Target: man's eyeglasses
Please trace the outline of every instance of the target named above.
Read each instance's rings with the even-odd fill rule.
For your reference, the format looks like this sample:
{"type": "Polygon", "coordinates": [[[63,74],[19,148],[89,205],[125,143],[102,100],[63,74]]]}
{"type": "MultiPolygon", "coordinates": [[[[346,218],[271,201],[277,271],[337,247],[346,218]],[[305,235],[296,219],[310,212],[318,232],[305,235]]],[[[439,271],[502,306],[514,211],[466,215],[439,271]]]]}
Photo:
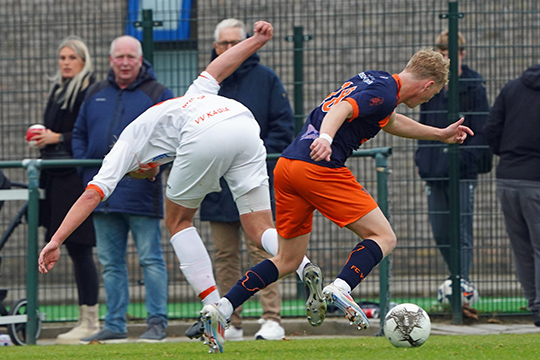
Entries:
{"type": "Polygon", "coordinates": [[[241,42],[241,40],[235,40],[231,41],[225,41],[217,42],[218,47],[219,46],[226,47],[230,46],[234,46],[241,42]]]}

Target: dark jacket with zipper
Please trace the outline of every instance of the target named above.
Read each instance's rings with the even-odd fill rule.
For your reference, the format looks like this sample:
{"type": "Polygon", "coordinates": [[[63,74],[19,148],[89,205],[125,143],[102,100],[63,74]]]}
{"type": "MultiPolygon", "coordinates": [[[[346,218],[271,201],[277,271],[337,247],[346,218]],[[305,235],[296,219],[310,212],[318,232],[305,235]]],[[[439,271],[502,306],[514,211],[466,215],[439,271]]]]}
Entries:
{"type": "Polygon", "coordinates": [[[497,97],[491,110],[489,119],[484,129],[489,144],[494,154],[500,156],[496,171],[496,178],[501,179],[506,179],[536,181],[540,181],[540,63],[529,68],[517,79],[513,80],[506,84],[497,97]]]}
{"type": "MultiPolygon", "coordinates": [[[[145,61],[137,79],[125,89],[121,89],[115,81],[115,75],[111,68],[107,80],[96,83],[88,89],[87,94],[74,127],[72,145],[74,157],[78,159],[102,159],[110,150],[123,129],[147,109],[158,103],[174,97],[172,91],[156,81],[151,65],[145,61]]],[[[106,201],[99,204],[95,212],[111,212],[158,217],[163,217],[163,200],[161,176],[156,177],[156,181],[138,180],[126,176],[118,185],[113,193],[106,201]]],[[[83,180],[86,185],[100,169],[86,167],[82,169],[83,180]]]]}
{"type": "MultiPolygon", "coordinates": [[[[39,201],[39,224],[45,228],[45,242],[49,241],[58,228],[71,207],[85,189],[82,180],[74,167],[65,168],[43,168],[40,173],[40,188],[45,189],[45,198],[39,201]]],[[[91,85],[77,93],[74,104],[72,109],[62,109],[65,100],[65,83],[64,90],[59,94],[55,94],[61,85],[57,85],[51,90],[43,118],[44,126],[54,132],[62,134],[63,138],[59,143],[46,145],[41,151],[41,159],[73,159],[72,148],[72,131],[80,108],[88,89],[91,85]]],[[[74,243],[93,246],[95,242],[95,234],[92,220],[90,216],[66,239],[65,244],[74,243]]],[[[89,73],[87,81],[91,84],[95,82],[94,76],[89,73]]]]}
{"type": "MultiPolygon", "coordinates": [[[[462,73],[459,79],[459,113],[466,118],[463,124],[471,128],[475,135],[469,136],[459,148],[460,166],[460,179],[477,179],[479,161],[483,161],[483,154],[488,151],[487,142],[483,134],[483,128],[487,120],[489,109],[489,105],[482,75],[462,64],[462,73]]],[[[449,170],[448,145],[438,141],[419,140],[415,160],[421,178],[428,181],[433,180],[448,180],[449,170]]],[[[420,123],[439,128],[445,128],[450,124],[448,118],[448,91],[444,88],[429,101],[421,105],[420,123]]]]}

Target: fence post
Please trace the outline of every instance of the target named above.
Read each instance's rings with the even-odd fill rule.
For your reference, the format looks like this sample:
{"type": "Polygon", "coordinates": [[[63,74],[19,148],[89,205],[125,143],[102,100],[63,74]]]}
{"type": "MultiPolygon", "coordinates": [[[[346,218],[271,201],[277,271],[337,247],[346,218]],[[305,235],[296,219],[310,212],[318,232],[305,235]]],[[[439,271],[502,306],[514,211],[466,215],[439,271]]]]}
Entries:
{"type": "MultiPolygon", "coordinates": [[[[448,144],[449,172],[450,238],[450,248],[452,291],[451,301],[453,322],[461,325],[463,321],[462,314],[461,291],[460,287],[461,281],[461,247],[460,217],[461,213],[460,208],[460,169],[459,148],[458,144],[448,144]]],[[[449,10],[447,14],[442,14],[439,18],[448,19],[449,23],[448,30],[449,34],[448,41],[448,53],[450,60],[450,74],[448,88],[448,121],[451,123],[459,119],[458,48],[458,20],[464,16],[463,13],[458,13],[458,5],[457,1],[449,1],[448,6],[449,10]]]]}
{"type": "Polygon", "coordinates": [[[304,112],[303,103],[304,100],[303,91],[304,82],[303,77],[303,73],[304,63],[303,65],[304,42],[311,40],[312,36],[303,34],[303,27],[298,26],[294,28],[294,36],[286,36],[286,41],[293,41],[294,45],[294,60],[293,64],[294,68],[294,102],[295,124],[295,134],[297,135],[300,131],[303,125],[304,112]]]}
{"type": "Polygon", "coordinates": [[[38,325],[38,282],[38,270],[37,266],[38,252],[38,233],[39,189],[39,166],[40,160],[24,160],[23,165],[27,168],[28,188],[28,210],[27,214],[28,226],[27,271],[27,282],[26,286],[27,290],[27,309],[26,338],[26,344],[31,345],[36,345],[36,336],[38,325]]]}
{"type": "MultiPolygon", "coordinates": [[[[380,329],[377,335],[381,336],[384,335],[384,319],[389,309],[390,293],[389,285],[390,269],[390,255],[389,255],[379,263],[379,300],[380,322],[380,329]]],[[[387,154],[379,153],[375,155],[377,178],[377,201],[380,209],[388,219],[388,193],[387,176],[388,172],[387,163],[387,156],[391,154],[391,150],[387,154]]]]}
{"type": "Polygon", "coordinates": [[[153,32],[153,28],[157,26],[162,26],[162,21],[153,21],[153,13],[152,9],[142,9],[142,16],[143,20],[135,22],[134,25],[136,27],[143,27],[142,34],[142,45],[144,57],[147,61],[153,65],[154,61],[154,49],[153,32]]]}

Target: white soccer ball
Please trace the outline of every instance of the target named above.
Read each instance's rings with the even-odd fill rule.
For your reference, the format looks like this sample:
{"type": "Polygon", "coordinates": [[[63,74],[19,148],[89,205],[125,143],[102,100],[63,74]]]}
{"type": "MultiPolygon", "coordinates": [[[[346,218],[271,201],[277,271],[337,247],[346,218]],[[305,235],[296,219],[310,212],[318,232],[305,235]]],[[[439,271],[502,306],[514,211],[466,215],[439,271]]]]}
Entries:
{"type": "MultiPolygon", "coordinates": [[[[462,304],[466,304],[470,306],[476,303],[479,299],[479,294],[477,290],[471,283],[464,279],[461,279],[460,285],[462,298],[462,304]]],[[[442,283],[438,289],[437,296],[437,300],[442,304],[450,304],[452,292],[452,280],[448,279],[442,283]]]]}
{"type": "Polygon", "coordinates": [[[397,347],[418,347],[425,343],[430,334],[431,328],[431,322],[427,313],[418,305],[410,303],[404,303],[394,307],[386,314],[384,322],[384,334],[391,344],[397,347]]]}

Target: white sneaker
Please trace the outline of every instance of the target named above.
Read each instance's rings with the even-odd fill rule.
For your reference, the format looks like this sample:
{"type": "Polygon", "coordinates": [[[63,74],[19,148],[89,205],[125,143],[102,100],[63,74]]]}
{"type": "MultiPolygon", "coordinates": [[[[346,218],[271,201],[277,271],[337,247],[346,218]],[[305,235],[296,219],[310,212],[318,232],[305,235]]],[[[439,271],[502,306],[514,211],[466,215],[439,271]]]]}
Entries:
{"type": "Polygon", "coordinates": [[[265,320],[261,318],[257,321],[262,325],[259,331],[255,335],[255,340],[282,340],[285,336],[285,332],[283,327],[277,322],[273,320],[265,320]]]}
{"type": "Polygon", "coordinates": [[[237,328],[234,326],[230,326],[230,327],[226,329],[224,333],[225,339],[225,340],[230,341],[243,341],[243,329],[241,328],[237,328]]]}

